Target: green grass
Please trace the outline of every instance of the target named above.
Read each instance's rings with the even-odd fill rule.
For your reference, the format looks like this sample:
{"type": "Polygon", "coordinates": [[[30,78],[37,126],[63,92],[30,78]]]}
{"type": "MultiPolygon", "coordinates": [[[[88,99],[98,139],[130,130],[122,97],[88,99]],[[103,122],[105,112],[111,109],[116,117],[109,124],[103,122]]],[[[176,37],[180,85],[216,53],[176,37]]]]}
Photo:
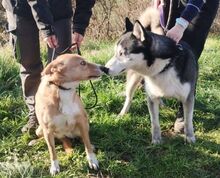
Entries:
{"type": "MultiPolygon", "coordinates": [[[[93,82],[98,96],[98,105],[93,109],[87,111],[90,119],[90,135],[92,143],[95,145],[98,159],[100,163],[100,172],[90,170],[87,163],[83,144],[79,141],[73,141],[74,149],[74,154],[70,156],[65,155],[62,146],[57,142],[56,149],[61,167],[61,172],[55,177],[91,177],[95,176],[106,177],[117,177],[121,178],[128,177],[161,178],[215,178],[220,177],[220,69],[220,37],[209,37],[204,51],[200,60],[200,73],[197,88],[197,92],[194,119],[197,141],[195,144],[185,144],[184,140],[182,136],[173,136],[165,133],[175,120],[176,106],[176,100],[165,100],[165,107],[160,110],[160,120],[162,131],[164,131],[163,144],[155,146],[151,144],[150,121],[145,99],[145,95],[142,90],[138,90],[135,95],[129,114],[119,119],[117,115],[122,107],[125,98],[119,95],[124,90],[125,82],[125,76],[121,76],[113,78],[104,76],[100,79],[93,82]]],[[[26,146],[33,136],[28,134],[22,134],[20,130],[26,122],[27,109],[22,98],[19,76],[18,66],[12,57],[9,49],[1,49],[0,54],[0,166],[0,177],[50,177],[49,172],[50,161],[47,146],[43,140],[33,147],[26,146]]],[[[111,42],[99,42],[87,41],[82,48],[83,55],[91,61],[103,64],[113,55],[113,48],[114,44],[111,42]]],[[[94,102],[94,97],[90,86],[88,82],[82,82],[82,99],[87,107],[94,102]]]]}

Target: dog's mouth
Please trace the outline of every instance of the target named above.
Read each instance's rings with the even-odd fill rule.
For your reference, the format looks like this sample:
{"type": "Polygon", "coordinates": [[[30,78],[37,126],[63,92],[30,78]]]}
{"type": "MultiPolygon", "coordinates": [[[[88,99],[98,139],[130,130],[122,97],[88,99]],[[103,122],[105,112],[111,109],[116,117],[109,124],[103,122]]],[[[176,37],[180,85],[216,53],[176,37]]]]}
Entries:
{"type": "Polygon", "coordinates": [[[91,79],[96,79],[100,77],[102,75],[92,75],[87,78],[91,79]]]}
{"type": "Polygon", "coordinates": [[[121,70],[120,73],[122,73],[127,69],[125,68],[121,70]]]}
{"type": "Polygon", "coordinates": [[[125,68],[121,70],[120,70],[117,75],[119,75],[126,71],[126,68],[125,68]]]}

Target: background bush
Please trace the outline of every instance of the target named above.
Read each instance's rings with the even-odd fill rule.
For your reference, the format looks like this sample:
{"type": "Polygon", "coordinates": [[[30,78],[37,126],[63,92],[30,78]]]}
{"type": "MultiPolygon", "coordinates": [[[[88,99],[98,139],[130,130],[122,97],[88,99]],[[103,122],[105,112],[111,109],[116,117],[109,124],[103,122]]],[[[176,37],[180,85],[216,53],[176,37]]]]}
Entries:
{"type": "MultiPolygon", "coordinates": [[[[124,21],[125,17],[129,17],[133,21],[137,19],[143,10],[150,4],[151,0],[134,0],[136,1],[130,0],[97,0],[93,11],[93,15],[91,20],[90,23],[89,29],[87,30],[87,34],[95,39],[115,39],[118,35],[122,33],[124,26],[124,21]]],[[[214,22],[211,31],[212,33],[216,33],[220,34],[220,8],[219,8],[217,17],[214,22]]]]}
{"type": "MultiPolygon", "coordinates": [[[[130,0],[96,0],[96,2],[95,6],[93,10],[93,15],[91,19],[89,28],[87,30],[87,35],[89,38],[96,39],[114,39],[123,31],[124,25],[124,21],[125,17],[129,17],[132,20],[134,20],[138,18],[138,17],[144,9],[148,6],[151,1],[152,0],[134,0],[136,1],[130,0]]],[[[3,33],[6,22],[4,14],[4,10],[2,6],[0,4],[0,44],[4,44],[7,40],[9,38],[7,38],[5,33],[3,33]]],[[[212,27],[211,32],[220,34],[220,9],[219,9],[217,17],[212,27]]],[[[73,0],[73,5],[75,8],[75,1],[73,0]]]]}

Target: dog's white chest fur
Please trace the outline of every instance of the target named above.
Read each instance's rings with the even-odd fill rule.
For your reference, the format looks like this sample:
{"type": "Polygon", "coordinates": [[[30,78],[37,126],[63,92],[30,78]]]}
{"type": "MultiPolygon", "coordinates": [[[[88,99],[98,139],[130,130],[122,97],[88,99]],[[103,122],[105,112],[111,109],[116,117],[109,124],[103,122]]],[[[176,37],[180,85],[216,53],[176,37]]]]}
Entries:
{"type": "Polygon", "coordinates": [[[53,124],[55,127],[55,133],[56,137],[60,138],[64,136],[73,137],[76,135],[76,129],[74,132],[74,128],[76,123],[76,119],[75,119],[78,114],[80,114],[80,108],[77,102],[74,102],[74,92],[76,91],[70,90],[60,90],[59,93],[60,98],[59,107],[59,115],[54,116],[53,123],[53,124]]]}
{"type": "Polygon", "coordinates": [[[73,92],[71,89],[70,91],[60,90],[59,93],[60,97],[59,108],[60,112],[65,115],[74,117],[74,115],[78,114],[80,111],[80,109],[77,103],[73,101],[73,92]]]}
{"type": "Polygon", "coordinates": [[[186,100],[189,94],[190,90],[190,85],[191,84],[187,83],[182,84],[179,79],[174,69],[173,68],[168,71],[165,72],[165,73],[157,75],[158,76],[150,77],[146,76],[145,78],[146,82],[146,89],[150,97],[174,97],[180,100],[186,100]]]}

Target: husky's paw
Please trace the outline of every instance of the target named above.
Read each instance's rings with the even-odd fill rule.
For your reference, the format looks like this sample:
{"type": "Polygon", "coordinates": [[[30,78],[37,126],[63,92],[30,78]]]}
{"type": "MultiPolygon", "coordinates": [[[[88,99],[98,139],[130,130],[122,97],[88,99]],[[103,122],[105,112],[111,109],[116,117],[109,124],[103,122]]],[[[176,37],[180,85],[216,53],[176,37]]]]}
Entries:
{"type": "Polygon", "coordinates": [[[117,116],[118,118],[122,117],[127,113],[121,112],[120,112],[117,116]]]}
{"type": "Polygon", "coordinates": [[[161,144],[162,142],[161,132],[159,128],[155,129],[154,130],[152,133],[152,144],[161,144]]]}
{"type": "Polygon", "coordinates": [[[93,153],[88,153],[87,158],[89,165],[90,168],[96,170],[100,169],[99,168],[99,164],[95,154],[93,153]]]}
{"type": "Polygon", "coordinates": [[[191,143],[195,143],[196,141],[196,140],[195,136],[186,136],[186,142],[191,143]]]}
{"type": "Polygon", "coordinates": [[[156,145],[157,144],[161,144],[162,143],[162,139],[160,138],[156,138],[158,139],[152,139],[152,144],[156,145]]]}
{"type": "Polygon", "coordinates": [[[52,176],[53,176],[58,173],[60,172],[60,168],[59,165],[58,160],[55,160],[51,162],[50,173],[52,176]]]}

